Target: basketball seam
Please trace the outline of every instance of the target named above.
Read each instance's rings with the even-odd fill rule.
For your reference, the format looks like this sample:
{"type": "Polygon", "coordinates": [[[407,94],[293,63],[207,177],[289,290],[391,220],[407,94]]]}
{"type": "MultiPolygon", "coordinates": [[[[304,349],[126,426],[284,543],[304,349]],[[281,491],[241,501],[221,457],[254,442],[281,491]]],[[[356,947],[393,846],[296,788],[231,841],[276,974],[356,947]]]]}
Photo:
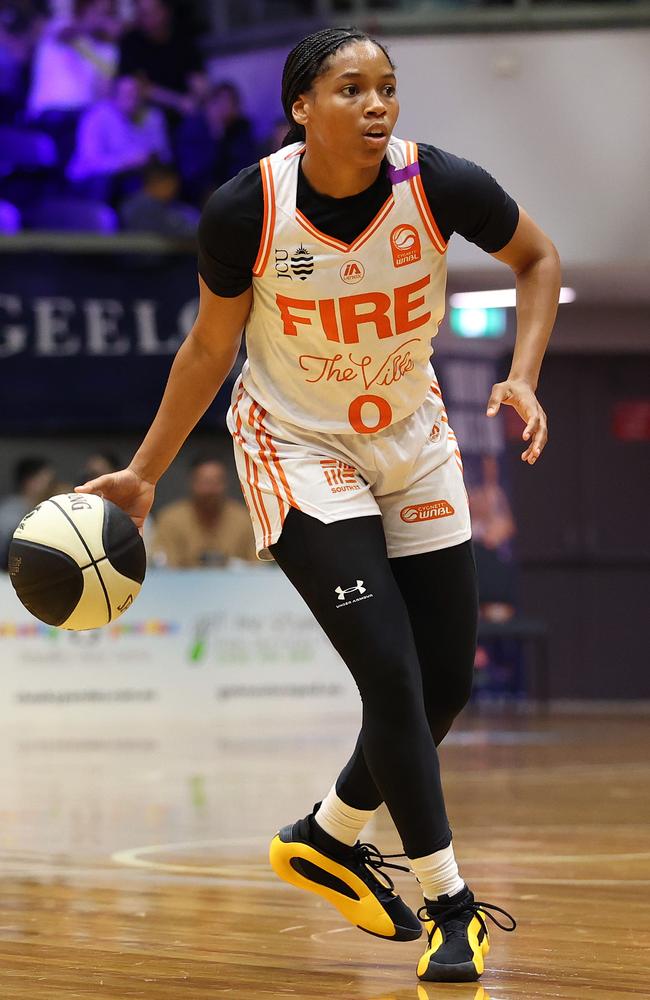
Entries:
{"type": "Polygon", "coordinates": [[[74,522],[67,513],[57,502],[50,498],[49,502],[59,509],[63,515],[69,522],[78,536],[87,553],[92,565],[96,572],[103,592],[105,597],[108,614],[108,620],[107,625],[112,619],[112,614],[110,602],[104,581],[90,550],[82,535],[74,522]]]}

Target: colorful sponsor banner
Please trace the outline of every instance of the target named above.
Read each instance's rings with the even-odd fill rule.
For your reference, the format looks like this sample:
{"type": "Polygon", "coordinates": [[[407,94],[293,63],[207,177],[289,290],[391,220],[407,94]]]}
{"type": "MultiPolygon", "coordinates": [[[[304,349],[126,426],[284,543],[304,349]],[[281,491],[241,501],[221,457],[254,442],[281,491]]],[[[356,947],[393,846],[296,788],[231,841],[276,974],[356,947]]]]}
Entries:
{"type": "MultiPolygon", "coordinates": [[[[0,576],[0,717],[50,720],[61,713],[87,718],[89,712],[100,714],[138,711],[153,717],[197,718],[270,713],[287,717],[310,710],[338,712],[359,705],[358,691],[346,668],[309,611],[282,573],[275,567],[246,567],[191,571],[151,570],[135,603],[119,620],[101,629],[85,632],[69,632],[39,623],[20,605],[7,576],[0,576]]],[[[331,602],[338,605],[339,595],[333,589],[331,602]]],[[[342,580],[345,587],[357,582],[342,580]]]]}

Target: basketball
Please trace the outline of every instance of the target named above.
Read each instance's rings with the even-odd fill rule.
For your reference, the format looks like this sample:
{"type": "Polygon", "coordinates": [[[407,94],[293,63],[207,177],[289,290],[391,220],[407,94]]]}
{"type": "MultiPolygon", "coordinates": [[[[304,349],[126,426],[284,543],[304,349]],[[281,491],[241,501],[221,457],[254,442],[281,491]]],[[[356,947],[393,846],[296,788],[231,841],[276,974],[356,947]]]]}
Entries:
{"type": "Polygon", "coordinates": [[[78,631],[98,628],[118,618],[134,601],[140,590],[146,572],[146,556],[143,541],[131,518],[112,502],[91,494],[71,493],[54,496],[44,501],[24,517],[14,533],[9,552],[9,573],[12,584],[21,602],[39,621],[65,629],[78,631]]]}

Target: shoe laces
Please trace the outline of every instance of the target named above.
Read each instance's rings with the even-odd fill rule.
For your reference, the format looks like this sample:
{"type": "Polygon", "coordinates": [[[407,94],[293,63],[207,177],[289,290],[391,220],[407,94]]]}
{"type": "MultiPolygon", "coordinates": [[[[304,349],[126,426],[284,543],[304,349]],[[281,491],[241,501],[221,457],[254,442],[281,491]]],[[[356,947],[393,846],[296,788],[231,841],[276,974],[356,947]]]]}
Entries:
{"type": "MultiPolygon", "coordinates": [[[[385,868],[390,868],[406,872],[410,872],[410,868],[402,865],[389,863],[386,859],[391,858],[406,857],[405,854],[390,854],[383,855],[374,844],[366,843],[357,843],[353,848],[358,865],[366,865],[378,871],[385,868]]],[[[395,890],[394,882],[388,873],[381,871],[382,876],[388,882],[391,892],[395,890]]]]}
{"type": "Polygon", "coordinates": [[[447,937],[456,936],[466,931],[466,922],[457,918],[463,913],[469,911],[477,917],[485,933],[489,930],[482,916],[485,916],[501,929],[507,932],[513,932],[518,924],[515,919],[509,912],[494,904],[481,901],[465,899],[450,905],[440,904],[442,913],[431,915],[426,904],[418,908],[417,915],[422,922],[432,922],[432,928],[428,935],[430,945],[437,926],[444,927],[447,937]],[[510,922],[510,926],[501,922],[489,911],[494,911],[504,915],[510,922]]]}

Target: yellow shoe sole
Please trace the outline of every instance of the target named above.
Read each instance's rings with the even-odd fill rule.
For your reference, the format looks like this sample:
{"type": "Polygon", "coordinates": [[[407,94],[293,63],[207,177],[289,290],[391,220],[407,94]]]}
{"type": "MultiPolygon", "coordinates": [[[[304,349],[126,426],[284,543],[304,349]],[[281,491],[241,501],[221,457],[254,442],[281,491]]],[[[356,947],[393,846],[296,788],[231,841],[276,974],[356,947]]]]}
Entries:
{"type": "Polygon", "coordinates": [[[294,886],[316,894],[331,904],[350,923],[362,930],[386,939],[413,940],[422,935],[421,924],[417,930],[397,926],[365,882],[348,869],[309,845],[301,842],[284,842],[278,834],[272,839],[269,850],[269,860],[272,868],[280,878],[294,886]],[[329,876],[330,886],[315,882],[292,866],[292,860],[296,860],[307,868],[311,865],[329,876]],[[340,888],[335,887],[338,881],[340,888]]]}

